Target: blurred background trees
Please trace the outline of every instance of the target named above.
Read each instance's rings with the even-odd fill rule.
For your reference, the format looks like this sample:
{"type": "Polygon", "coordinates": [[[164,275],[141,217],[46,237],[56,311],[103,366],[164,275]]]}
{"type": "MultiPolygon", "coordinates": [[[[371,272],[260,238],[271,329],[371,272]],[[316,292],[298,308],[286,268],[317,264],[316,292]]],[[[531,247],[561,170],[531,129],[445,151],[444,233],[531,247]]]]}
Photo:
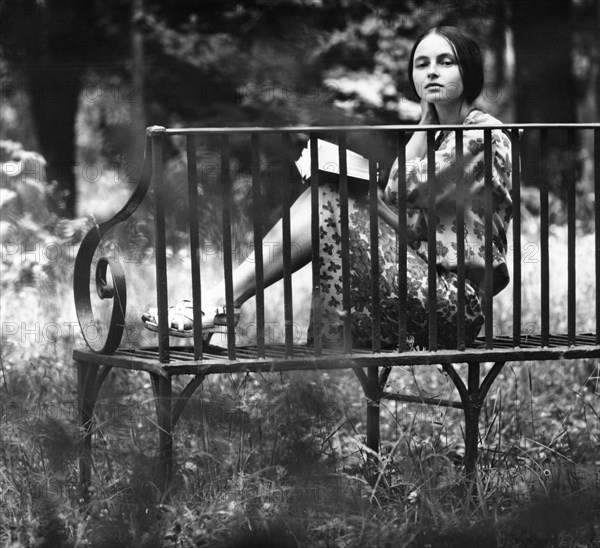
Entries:
{"type": "MultiPolygon", "coordinates": [[[[476,37],[486,52],[487,85],[481,98],[482,106],[506,122],[598,121],[600,91],[599,64],[600,9],[598,0],[486,0],[482,1],[376,0],[287,0],[193,1],[161,2],[157,0],[0,0],[0,58],[2,139],[13,139],[45,156],[48,182],[55,180],[62,193],[65,215],[74,216],[87,210],[77,205],[78,197],[86,196],[86,186],[99,169],[116,171],[119,183],[136,180],[143,144],[143,127],[152,124],[171,126],[227,126],[402,123],[416,121],[419,110],[409,90],[406,70],[409,51],[417,36],[435,24],[451,24],[465,28],[476,37]]],[[[550,186],[559,197],[567,183],[563,161],[564,143],[550,141],[555,167],[550,186]]],[[[589,160],[591,142],[585,138],[568,157],[577,160],[581,186],[590,186],[589,160]]],[[[393,160],[393,145],[370,139],[360,152],[376,157],[385,167],[393,160]]],[[[265,143],[265,154],[292,159],[298,155],[303,143],[265,143]]],[[[123,185],[110,191],[119,206],[132,188],[123,185]]],[[[176,145],[167,154],[176,175],[179,156],[176,145]]],[[[535,170],[524,174],[525,183],[537,184],[535,170]]],[[[248,161],[241,152],[238,161],[241,170],[248,161]]],[[[535,150],[535,142],[524,144],[535,150]]]]}

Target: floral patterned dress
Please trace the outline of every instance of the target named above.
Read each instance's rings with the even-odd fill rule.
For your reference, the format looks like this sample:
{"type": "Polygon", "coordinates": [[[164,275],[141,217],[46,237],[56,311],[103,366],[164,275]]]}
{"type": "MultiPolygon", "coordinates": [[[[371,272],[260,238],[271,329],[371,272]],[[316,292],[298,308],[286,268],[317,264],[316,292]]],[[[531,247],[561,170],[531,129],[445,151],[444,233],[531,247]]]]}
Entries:
{"type": "MultiPolygon", "coordinates": [[[[435,153],[437,190],[436,204],[437,224],[437,296],[438,348],[456,348],[456,327],[458,282],[456,270],[456,176],[454,132],[439,136],[435,153]]],[[[465,294],[466,300],[465,323],[467,344],[471,344],[484,323],[483,311],[479,291],[484,262],[484,171],[483,130],[468,127],[463,131],[464,157],[466,280],[465,294]]],[[[407,256],[407,327],[409,348],[427,348],[429,325],[428,307],[427,226],[428,191],[426,158],[407,164],[407,221],[410,245],[407,256]]],[[[322,337],[325,344],[341,343],[343,337],[340,199],[337,184],[320,185],[320,270],[322,305],[322,337]]],[[[369,213],[367,195],[353,192],[349,200],[350,271],[352,340],[355,347],[370,347],[372,322],[369,213]]],[[[505,263],[508,225],[512,214],[512,203],[510,195],[510,141],[501,130],[492,130],[493,178],[493,235],[494,295],[508,284],[508,270],[505,263]]],[[[379,237],[381,338],[383,348],[398,345],[398,269],[396,232],[380,218],[378,224],[379,237]]],[[[391,171],[385,191],[385,201],[392,208],[397,206],[398,186],[398,166],[396,161],[391,171]]],[[[501,124],[498,120],[479,110],[472,110],[464,120],[464,125],[501,124]]],[[[309,340],[313,339],[310,325],[309,340]]]]}

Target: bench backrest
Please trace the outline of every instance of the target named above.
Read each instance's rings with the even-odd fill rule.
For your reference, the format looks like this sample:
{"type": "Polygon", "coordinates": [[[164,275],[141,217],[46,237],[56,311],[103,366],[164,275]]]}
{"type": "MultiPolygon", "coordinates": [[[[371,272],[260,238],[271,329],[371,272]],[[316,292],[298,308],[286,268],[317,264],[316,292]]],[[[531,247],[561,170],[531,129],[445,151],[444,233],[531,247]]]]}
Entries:
{"type": "MultiPolygon", "coordinates": [[[[232,178],[230,172],[230,139],[245,139],[251,160],[256,291],[257,354],[265,356],[265,315],[263,259],[262,239],[263,235],[260,156],[262,140],[267,136],[279,135],[282,139],[304,134],[309,136],[311,184],[313,189],[311,208],[312,274],[312,320],[314,327],[314,356],[323,355],[323,342],[320,336],[322,316],[319,275],[319,216],[318,212],[319,158],[319,137],[334,135],[337,141],[341,206],[343,304],[344,320],[342,347],[346,353],[351,351],[349,244],[347,138],[349,134],[385,134],[386,138],[395,140],[399,166],[406,165],[406,144],[412,131],[426,131],[429,165],[426,184],[435,189],[434,146],[436,131],[454,131],[457,144],[461,143],[466,126],[412,126],[170,129],[154,126],[147,129],[146,165],[140,186],[126,205],[114,218],[100,225],[85,238],[76,261],[75,288],[77,309],[81,325],[93,320],[89,303],[89,262],[104,233],[136,211],[151,182],[153,188],[156,232],[155,247],[159,326],[158,341],[160,361],[169,362],[169,336],[166,321],[168,305],[165,205],[169,190],[165,184],[163,151],[167,139],[175,136],[186,141],[191,269],[195,325],[194,352],[196,359],[202,358],[201,301],[201,276],[198,208],[200,183],[197,160],[197,139],[210,137],[218,140],[220,152],[220,189],[222,197],[223,270],[228,311],[232,310],[232,178]]],[[[492,185],[492,130],[501,129],[510,137],[512,148],[512,199],[513,203],[512,238],[512,334],[505,343],[508,347],[519,348],[522,336],[522,242],[521,217],[522,200],[521,167],[526,162],[539,169],[540,346],[547,346],[550,338],[550,268],[549,241],[550,227],[548,145],[549,132],[563,134],[566,148],[574,151],[578,137],[593,136],[594,196],[600,196],[600,124],[509,124],[501,126],[479,126],[483,135],[485,174],[484,208],[485,256],[485,295],[492,295],[492,221],[493,202],[492,185]],[[522,156],[522,142],[530,134],[539,142],[534,158],[522,156]]],[[[563,265],[567,272],[567,330],[564,344],[573,345],[576,341],[576,176],[572,168],[567,178],[566,200],[567,252],[563,265]]],[[[116,261],[105,260],[97,268],[98,293],[114,299],[113,318],[107,342],[100,352],[110,353],[118,347],[122,332],[126,293],[116,261]],[[106,272],[110,267],[115,287],[107,287],[106,272]]],[[[281,191],[283,238],[283,274],[285,333],[285,354],[294,355],[290,226],[290,191],[282,184],[281,191]]],[[[456,216],[458,297],[457,339],[459,351],[465,348],[465,268],[463,176],[457,176],[456,216]]],[[[435,192],[429,192],[430,206],[428,210],[428,296],[429,318],[436,318],[436,278],[435,192]]],[[[405,170],[399,169],[398,264],[406,264],[407,252],[405,170]]],[[[398,352],[407,351],[406,270],[399,268],[398,352]]],[[[368,161],[368,196],[371,228],[377,226],[378,169],[375,160],[368,161]]],[[[379,284],[372,283],[372,352],[381,350],[379,284]]],[[[487,297],[484,301],[485,320],[483,344],[487,349],[495,346],[493,300],[487,297]]],[[[231,311],[228,316],[228,357],[233,360],[236,356],[234,320],[231,311]]],[[[429,321],[429,351],[434,352],[438,349],[438,327],[435,321],[429,321]]],[[[595,288],[600,277],[600,232],[595,233],[595,288]]],[[[378,255],[374,252],[371,256],[371,279],[376,282],[380,273],[378,255]]],[[[600,292],[595,291],[595,321],[600,317],[600,292]]],[[[371,229],[371,249],[377,249],[377,230],[371,229]]],[[[463,153],[457,152],[457,173],[462,174],[463,153]]],[[[594,200],[595,221],[600,220],[600,200],[594,200]]],[[[595,327],[594,345],[600,344],[600,331],[595,327]]]]}

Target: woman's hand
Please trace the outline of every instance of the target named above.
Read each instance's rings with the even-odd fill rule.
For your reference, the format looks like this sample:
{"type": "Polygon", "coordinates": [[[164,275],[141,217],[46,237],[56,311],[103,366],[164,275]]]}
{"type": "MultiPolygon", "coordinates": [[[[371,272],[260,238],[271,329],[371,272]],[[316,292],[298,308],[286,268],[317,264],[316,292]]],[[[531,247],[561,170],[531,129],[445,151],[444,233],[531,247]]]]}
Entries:
{"type": "MultiPolygon", "coordinates": [[[[425,157],[427,150],[427,133],[424,131],[415,131],[406,146],[406,160],[409,162],[416,159],[420,160],[425,157]]],[[[439,124],[439,119],[434,105],[422,99],[421,102],[421,117],[418,125],[435,125],[439,124]]]]}
{"type": "MultiPolygon", "coordinates": [[[[400,225],[398,217],[398,210],[390,208],[384,200],[385,196],[382,191],[378,191],[378,213],[379,217],[395,230],[398,233],[400,233],[400,225]]],[[[414,234],[410,231],[406,231],[406,237],[409,244],[414,241],[414,234]]]]}
{"type": "Polygon", "coordinates": [[[378,197],[378,213],[380,218],[382,219],[396,231],[399,232],[399,223],[398,216],[397,212],[393,211],[383,200],[381,194],[378,197]]]}
{"type": "Polygon", "coordinates": [[[432,125],[439,124],[439,119],[434,105],[422,99],[421,100],[421,118],[419,124],[422,125],[432,125]]]}
{"type": "MultiPolygon", "coordinates": [[[[381,196],[378,196],[378,216],[399,234],[401,234],[400,223],[398,217],[398,211],[390,208],[382,199],[381,196]]],[[[415,235],[413,231],[407,229],[405,232],[406,243],[412,245],[415,241],[415,235]]]]}

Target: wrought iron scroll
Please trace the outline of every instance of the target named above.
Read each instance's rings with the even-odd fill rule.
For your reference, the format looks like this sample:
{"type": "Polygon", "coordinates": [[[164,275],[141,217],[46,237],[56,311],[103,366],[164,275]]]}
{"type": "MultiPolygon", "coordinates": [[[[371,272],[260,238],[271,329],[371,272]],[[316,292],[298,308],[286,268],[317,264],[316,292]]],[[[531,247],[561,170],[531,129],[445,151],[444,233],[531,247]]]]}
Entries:
{"type": "Polygon", "coordinates": [[[137,209],[146,195],[150,182],[152,170],[152,156],[149,144],[151,140],[147,139],[146,144],[144,165],[140,180],[135,190],[125,205],[110,219],[93,227],[85,236],[82,241],[75,260],[74,275],[74,292],[75,306],[78,320],[85,342],[94,353],[101,354],[111,354],[118,348],[125,328],[126,298],[126,283],[125,276],[120,260],[103,257],[99,258],[96,269],[96,288],[98,295],[101,299],[113,299],[113,307],[108,332],[103,345],[99,350],[94,348],[87,337],[86,332],[90,325],[97,326],[92,309],[90,291],[90,268],[96,251],[103,237],[110,228],[128,219],[137,209]],[[113,282],[112,287],[107,283],[107,272],[109,268],[111,273],[113,282]]]}

